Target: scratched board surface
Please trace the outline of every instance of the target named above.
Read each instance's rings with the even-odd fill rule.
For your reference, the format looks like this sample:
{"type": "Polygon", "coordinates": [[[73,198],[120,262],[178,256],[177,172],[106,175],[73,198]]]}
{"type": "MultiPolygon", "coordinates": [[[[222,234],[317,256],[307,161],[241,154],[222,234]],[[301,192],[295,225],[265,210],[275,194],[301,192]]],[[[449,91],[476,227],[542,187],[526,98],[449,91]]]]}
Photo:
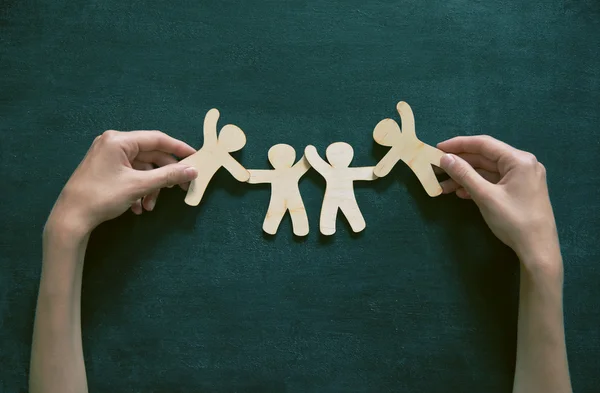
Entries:
{"type": "MultiPolygon", "coordinates": [[[[417,136],[430,145],[456,135],[488,133],[533,153],[546,165],[565,258],[565,316],[570,365],[575,391],[592,392],[600,385],[600,301],[599,278],[600,176],[598,170],[600,107],[600,3],[596,0],[501,1],[491,2],[452,0],[442,2],[400,1],[101,1],[3,0],[0,4],[0,318],[0,392],[26,392],[33,317],[40,270],[42,228],[54,199],[96,135],[105,130],[160,129],[195,146],[201,146],[203,116],[212,106],[221,110],[221,124],[234,123],[246,131],[247,145],[235,157],[248,169],[268,169],[267,150],[276,143],[290,143],[299,156],[307,144],[314,144],[322,155],[329,144],[341,140],[354,146],[353,166],[375,165],[387,150],[373,144],[372,129],[383,117],[397,118],[395,103],[406,100],[415,111],[417,136]]],[[[188,207],[181,189],[164,190],[154,212],[137,217],[129,213],[98,228],[92,236],[85,267],[82,310],[83,340],[90,392],[285,392],[338,391],[508,392],[511,388],[515,354],[518,266],[514,255],[488,232],[473,203],[450,196],[429,198],[409,169],[400,163],[386,178],[357,185],[356,196],[367,223],[366,231],[355,236],[341,217],[334,237],[319,236],[317,224],[326,182],[312,170],[299,183],[312,229],[306,239],[294,238],[288,216],[274,237],[260,231],[270,194],[269,186],[240,184],[223,170],[214,178],[200,207],[188,207]]]]}

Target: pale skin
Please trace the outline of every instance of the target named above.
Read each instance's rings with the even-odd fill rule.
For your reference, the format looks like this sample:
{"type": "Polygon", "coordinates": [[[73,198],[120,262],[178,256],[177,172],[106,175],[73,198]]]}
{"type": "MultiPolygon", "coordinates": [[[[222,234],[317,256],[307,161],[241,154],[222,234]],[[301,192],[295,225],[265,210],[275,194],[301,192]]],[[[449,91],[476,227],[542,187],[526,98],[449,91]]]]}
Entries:
{"type": "Polygon", "coordinates": [[[306,146],[305,155],[311,166],[326,179],[326,188],[320,218],[320,230],[323,235],[333,235],[336,230],[336,220],[338,209],[345,215],[353,231],[359,232],[365,229],[366,223],[357,203],[354,193],[353,181],[371,181],[377,178],[373,172],[374,167],[358,167],[350,168],[349,165],[353,157],[353,149],[349,144],[342,142],[332,143],[327,149],[326,154],[329,163],[321,158],[314,146],[306,146]]]}
{"type": "MultiPolygon", "coordinates": [[[[45,226],[43,236],[43,259],[31,354],[30,389],[31,393],[87,393],[87,385],[81,337],[80,311],[81,303],[81,281],[86,247],[91,231],[101,223],[118,216],[130,208],[137,213],[153,210],[159,189],[179,184],[184,186],[198,176],[196,169],[177,162],[173,155],[183,158],[195,153],[192,147],[156,131],[138,131],[126,133],[111,131],[96,139],[84,159],[68,181],[55,204],[45,226]]],[[[440,143],[438,148],[449,153],[442,158],[440,165],[452,178],[442,183],[444,191],[475,202],[493,233],[516,252],[521,262],[521,275],[516,368],[513,391],[518,393],[527,392],[563,393],[571,391],[564,335],[562,299],[563,266],[554,217],[546,184],[545,169],[533,156],[487,136],[456,138],[440,143]]]]}
{"type": "Polygon", "coordinates": [[[296,153],[292,146],[284,144],[272,146],[268,153],[269,160],[274,170],[249,170],[250,176],[248,182],[252,184],[269,183],[272,189],[270,202],[263,225],[264,232],[274,235],[277,231],[281,221],[288,210],[292,221],[293,233],[297,236],[306,236],[309,231],[308,217],[302,199],[298,185],[299,180],[311,167],[304,156],[294,165],[296,153]]]}

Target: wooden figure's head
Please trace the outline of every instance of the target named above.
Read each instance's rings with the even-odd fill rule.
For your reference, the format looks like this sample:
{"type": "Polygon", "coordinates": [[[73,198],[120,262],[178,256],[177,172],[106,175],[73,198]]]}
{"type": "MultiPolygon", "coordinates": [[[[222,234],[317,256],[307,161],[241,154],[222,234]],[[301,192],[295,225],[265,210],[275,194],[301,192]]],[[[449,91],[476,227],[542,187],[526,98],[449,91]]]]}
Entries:
{"type": "Polygon", "coordinates": [[[269,161],[273,167],[273,168],[278,169],[290,168],[294,163],[296,158],[296,154],[295,150],[292,146],[285,144],[278,144],[273,146],[269,149],[268,154],[269,161]]]}
{"type": "Polygon", "coordinates": [[[328,146],[326,152],[326,156],[328,160],[332,167],[337,168],[341,168],[348,167],[352,161],[354,152],[352,147],[348,143],[342,142],[337,142],[328,146]]]}
{"type": "Polygon", "coordinates": [[[389,118],[380,121],[376,126],[373,133],[373,137],[376,142],[381,145],[389,147],[393,146],[398,139],[401,138],[402,133],[400,128],[398,124],[395,120],[389,118]]]}
{"type": "Polygon", "coordinates": [[[231,124],[226,124],[221,130],[218,137],[218,145],[223,148],[228,152],[233,152],[237,151],[241,149],[245,146],[246,142],[246,138],[244,132],[240,128],[236,126],[231,124]]]}

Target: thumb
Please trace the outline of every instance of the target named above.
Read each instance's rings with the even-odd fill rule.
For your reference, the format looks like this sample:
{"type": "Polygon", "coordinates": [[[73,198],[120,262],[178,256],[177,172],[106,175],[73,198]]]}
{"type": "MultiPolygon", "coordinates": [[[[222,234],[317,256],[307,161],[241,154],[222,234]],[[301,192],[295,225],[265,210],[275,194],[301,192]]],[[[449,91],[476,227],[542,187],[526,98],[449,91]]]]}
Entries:
{"type": "Polygon", "coordinates": [[[169,187],[192,181],[198,176],[197,170],[193,167],[183,164],[177,163],[164,166],[154,169],[146,171],[141,171],[137,174],[141,179],[142,190],[140,190],[144,195],[161,188],[169,187]]]}
{"type": "Polygon", "coordinates": [[[492,183],[490,183],[479,174],[470,164],[460,157],[452,154],[445,154],[440,161],[440,166],[449,176],[466,190],[475,200],[482,195],[492,183]]]}

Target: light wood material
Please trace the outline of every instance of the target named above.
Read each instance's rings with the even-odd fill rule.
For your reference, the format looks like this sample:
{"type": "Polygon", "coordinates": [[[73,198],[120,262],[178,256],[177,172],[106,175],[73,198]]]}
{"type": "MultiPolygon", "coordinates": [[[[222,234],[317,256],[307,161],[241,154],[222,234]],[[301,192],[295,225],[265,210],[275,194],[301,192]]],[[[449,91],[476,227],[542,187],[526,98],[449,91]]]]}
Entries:
{"type": "Polygon", "coordinates": [[[242,130],[237,126],[230,124],[223,126],[217,138],[217,123],[220,115],[218,109],[212,109],[207,112],[204,122],[204,140],[202,148],[192,155],[181,161],[181,162],[196,168],[198,172],[198,177],[192,181],[188,190],[185,201],[188,205],[195,206],[199,204],[210,181],[219,168],[223,167],[232,174],[234,178],[241,182],[245,182],[249,179],[250,175],[248,171],[229,154],[243,148],[246,143],[246,137],[242,130]]]}
{"type": "Polygon", "coordinates": [[[396,121],[392,119],[385,119],[379,122],[374,130],[373,137],[376,142],[381,145],[391,147],[389,151],[376,166],[374,172],[377,177],[385,177],[400,159],[407,164],[416,175],[427,193],[433,197],[441,194],[442,190],[431,165],[440,166],[440,160],[444,153],[440,150],[422,142],[416,137],[414,116],[411,107],[405,102],[398,102],[397,107],[402,123],[402,131],[396,121]]]}
{"type": "Polygon", "coordinates": [[[306,236],[309,232],[309,223],[298,185],[299,180],[311,167],[304,156],[294,165],[296,153],[293,147],[286,144],[277,144],[270,148],[268,155],[269,160],[274,170],[249,170],[250,175],[249,184],[270,183],[272,191],[269,205],[263,225],[264,232],[272,235],[276,233],[284,214],[289,210],[293,228],[293,233],[297,236],[306,236]]]}
{"type": "Polygon", "coordinates": [[[353,231],[360,232],[367,226],[359,208],[355,197],[353,185],[353,181],[370,181],[378,178],[373,174],[374,167],[349,167],[353,157],[353,149],[349,144],[342,142],[337,142],[330,145],[326,151],[326,156],[329,163],[322,159],[314,146],[310,145],[305,148],[305,156],[312,167],[320,173],[326,180],[326,188],[320,218],[320,232],[325,235],[333,235],[336,230],[336,219],[338,208],[345,215],[353,231]]]}

